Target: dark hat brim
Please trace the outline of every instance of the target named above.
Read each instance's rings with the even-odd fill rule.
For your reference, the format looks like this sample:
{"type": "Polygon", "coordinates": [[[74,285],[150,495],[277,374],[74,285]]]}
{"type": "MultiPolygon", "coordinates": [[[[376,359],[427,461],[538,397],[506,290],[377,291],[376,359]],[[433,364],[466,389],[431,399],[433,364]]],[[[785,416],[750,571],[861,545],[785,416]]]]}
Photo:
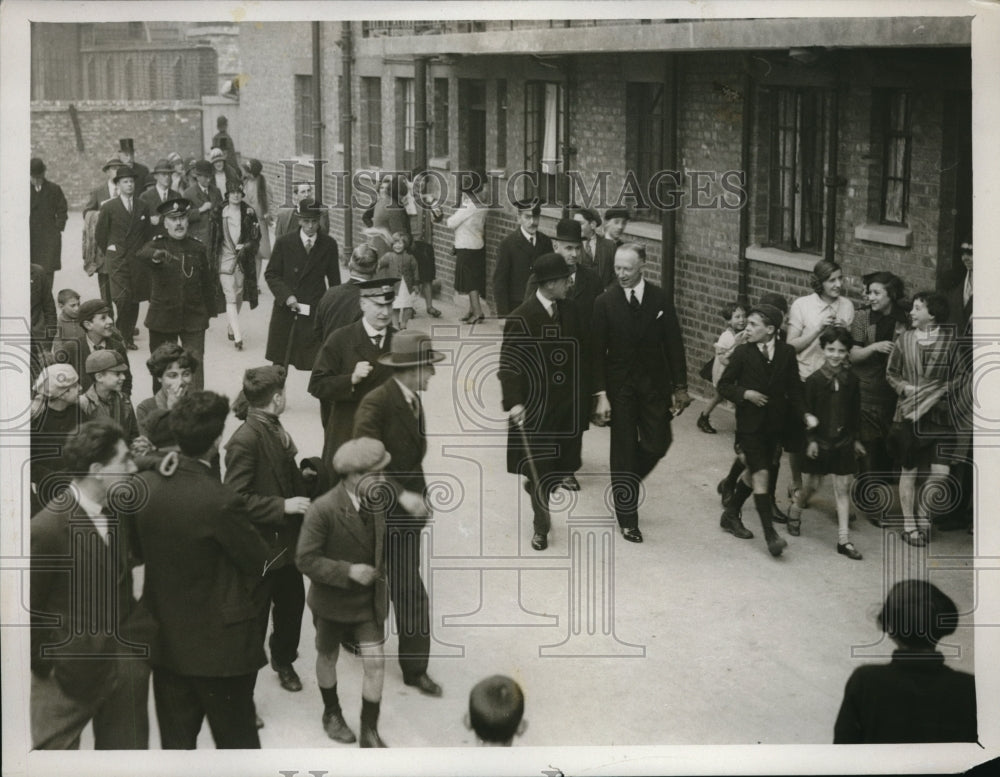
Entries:
{"type": "Polygon", "coordinates": [[[378,362],[383,365],[398,368],[405,368],[438,363],[442,361],[446,358],[445,354],[431,349],[427,349],[422,358],[415,354],[397,354],[389,353],[379,357],[378,362]]]}

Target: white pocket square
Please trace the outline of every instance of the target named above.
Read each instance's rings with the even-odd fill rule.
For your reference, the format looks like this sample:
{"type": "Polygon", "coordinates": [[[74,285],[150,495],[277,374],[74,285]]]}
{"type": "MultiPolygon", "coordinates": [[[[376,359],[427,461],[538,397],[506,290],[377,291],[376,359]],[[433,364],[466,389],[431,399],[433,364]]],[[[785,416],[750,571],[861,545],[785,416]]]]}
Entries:
{"type": "Polygon", "coordinates": [[[660,310],[657,314],[656,318],[659,319],[663,316],[664,312],[663,310],[660,310]]]}

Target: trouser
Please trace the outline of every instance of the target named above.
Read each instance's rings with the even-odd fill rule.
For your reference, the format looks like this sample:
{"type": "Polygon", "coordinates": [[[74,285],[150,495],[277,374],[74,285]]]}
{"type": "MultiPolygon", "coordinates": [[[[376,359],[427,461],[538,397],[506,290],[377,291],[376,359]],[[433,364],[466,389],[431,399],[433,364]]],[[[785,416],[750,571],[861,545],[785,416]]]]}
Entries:
{"type": "Polygon", "coordinates": [[[110,278],[108,274],[104,272],[98,272],[97,275],[100,297],[111,309],[113,301],[111,290],[110,278]]]}
{"type": "Polygon", "coordinates": [[[621,529],[638,528],[638,507],[641,482],[666,453],[672,441],[670,405],[670,397],[652,385],[648,379],[636,384],[626,384],[619,388],[611,400],[611,429],[610,452],[611,481],[617,519],[621,529]]]}
{"type": "Polygon", "coordinates": [[[94,698],[82,700],[68,696],[59,685],[53,673],[43,679],[33,674],[31,681],[31,699],[30,718],[33,747],[37,749],[64,750],[79,749],[81,733],[88,723],[93,721],[94,749],[110,750],[147,749],[149,729],[148,713],[149,665],[142,659],[120,659],[116,663],[111,677],[94,698]]]}
{"type": "Polygon", "coordinates": [[[203,720],[207,718],[216,747],[220,749],[260,749],[260,744],[257,730],[253,696],[257,673],[227,677],[200,677],[180,675],[163,668],[154,668],[153,673],[153,685],[156,710],[163,749],[195,749],[203,720]]]}
{"type": "Polygon", "coordinates": [[[268,607],[271,611],[273,630],[268,642],[272,665],[290,665],[297,658],[305,600],[305,590],[303,576],[293,563],[276,569],[269,570],[265,577],[268,588],[268,607]]]}
{"type": "Polygon", "coordinates": [[[133,332],[137,324],[139,312],[139,303],[131,301],[118,301],[116,304],[116,324],[122,336],[126,343],[132,343],[134,339],[133,332]]]}
{"type": "MultiPolygon", "coordinates": [[[[158,347],[166,342],[180,343],[182,347],[196,354],[200,363],[198,369],[194,372],[192,383],[194,390],[204,390],[204,355],[205,329],[191,331],[183,331],[170,333],[159,331],[149,330],[149,345],[151,354],[158,347]]],[[[154,396],[160,389],[160,380],[153,378],[153,390],[154,396]]]]}
{"type": "Polygon", "coordinates": [[[420,575],[420,548],[422,523],[405,518],[396,520],[395,526],[391,517],[387,530],[387,568],[390,596],[393,606],[398,633],[399,653],[398,658],[404,679],[415,679],[426,672],[429,660],[430,636],[429,597],[420,575]]]}

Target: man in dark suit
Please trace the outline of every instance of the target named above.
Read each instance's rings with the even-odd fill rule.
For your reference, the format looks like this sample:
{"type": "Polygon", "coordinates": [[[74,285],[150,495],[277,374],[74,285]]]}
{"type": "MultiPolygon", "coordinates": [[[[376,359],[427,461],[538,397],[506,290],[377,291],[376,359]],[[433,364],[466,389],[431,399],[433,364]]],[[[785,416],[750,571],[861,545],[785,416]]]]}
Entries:
{"type": "Polygon", "coordinates": [[[366,438],[348,441],[333,456],[331,465],[343,480],[315,501],[306,512],[296,554],[296,565],[311,579],[308,600],[316,628],[316,675],[324,706],[322,722],[328,736],[337,742],[352,743],[358,740],[344,720],[337,691],[337,662],[341,641],[357,645],[363,664],[360,747],[386,747],[377,730],[384,679],[384,623],[388,609],[385,558],[386,513],[383,500],[377,490],[382,482],[381,472],[392,459],[380,442],[366,438]]]}
{"type": "Polygon", "coordinates": [[[118,187],[114,179],[118,168],[122,164],[116,155],[108,160],[102,168],[107,177],[106,182],[92,190],[83,208],[84,227],[83,242],[83,254],[84,268],[89,276],[97,273],[100,296],[110,307],[113,303],[105,256],[96,246],[95,231],[101,205],[105,202],[119,196],[118,187]]]}
{"type": "Polygon", "coordinates": [[[522,303],[535,259],[544,254],[553,252],[550,238],[538,231],[538,227],[541,208],[537,200],[520,200],[513,203],[517,211],[518,227],[504,238],[498,247],[496,264],[493,279],[495,305],[498,316],[506,316],[522,303]]]}
{"type": "Polygon", "coordinates": [[[582,245],[580,263],[594,270],[601,283],[602,290],[614,282],[614,255],[617,248],[615,242],[599,235],[596,230],[602,225],[602,219],[596,211],[588,208],[582,208],[575,213],[573,218],[581,224],[582,232],[582,245]]]}
{"type": "Polygon", "coordinates": [[[442,694],[441,687],[427,675],[430,647],[430,619],[428,595],[420,574],[420,536],[429,514],[425,502],[426,482],[422,465],[427,448],[422,405],[418,394],[426,390],[430,377],[435,374],[434,364],[443,360],[444,354],[434,351],[427,334],[414,330],[405,330],[393,336],[390,352],[379,357],[379,363],[393,370],[392,378],[371,391],[358,405],[353,432],[354,438],[372,438],[380,441],[392,457],[384,473],[396,492],[396,505],[390,509],[387,526],[387,567],[390,595],[393,605],[399,637],[399,662],[405,685],[416,687],[423,694],[436,697],[442,694]]]}
{"type": "Polygon", "coordinates": [[[134,142],[132,138],[124,138],[119,140],[119,149],[118,156],[119,160],[123,166],[131,168],[135,174],[136,187],[139,192],[143,191],[147,182],[150,178],[149,169],[144,165],[135,161],[135,155],[134,142]]]}
{"type": "Polygon", "coordinates": [[[772,498],[769,492],[770,471],[781,454],[782,431],[789,417],[801,418],[807,425],[802,386],[799,376],[795,348],[774,337],[783,320],[782,312],[769,304],[757,304],[747,317],[747,341],[735,349],[718,383],[719,394],[736,405],[736,446],[746,465],[746,469],[722,515],[720,525],[726,531],[741,539],[750,539],[754,535],[741,523],[740,508],[752,492],[769,551],[776,558],[788,544],[773,528],[772,498]]]}
{"type": "Polygon", "coordinates": [[[145,204],[134,195],[136,184],[136,172],[122,165],[116,172],[115,181],[119,189],[119,197],[105,202],[101,207],[95,229],[96,245],[106,256],[111,292],[117,311],[116,317],[119,329],[129,350],[137,350],[133,337],[138,315],[141,289],[134,287],[133,276],[137,251],[148,241],[150,226],[149,212],[145,204]]]}
{"type": "Polygon", "coordinates": [[[311,318],[315,313],[315,309],[327,288],[341,284],[338,247],[334,238],[319,232],[320,210],[310,198],[300,202],[298,208],[299,230],[282,236],[275,241],[265,274],[265,279],[274,296],[274,303],[269,328],[265,358],[275,364],[289,365],[301,370],[312,370],[320,345],[311,318]]]}
{"type": "Polygon", "coordinates": [[[609,288],[595,300],[592,328],[593,380],[596,402],[593,419],[597,425],[611,425],[610,458],[611,478],[617,518],[625,540],[641,543],[643,538],[638,526],[638,499],[641,482],[666,453],[672,441],[670,421],[689,405],[684,345],[674,306],[661,289],[642,277],[645,249],[640,244],[625,244],[616,252],[615,267],[618,285],[609,288]]]}
{"type": "Polygon", "coordinates": [[[339,447],[353,436],[355,412],[364,396],[390,377],[392,373],[391,369],[379,363],[379,357],[388,352],[395,332],[390,323],[395,279],[379,279],[359,283],[360,302],[362,313],[361,320],[336,330],[324,342],[317,356],[308,387],[309,392],[321,401],[321,413],[325,414],[323,461],[328,462],[339,447]]]}
{"type": "Polygon", "coordinates": [[[325,341],[333,331],[356,321],[361,317],[360,296],[360,284],[373,278],[377,268],[378,257],[374,249],[367,244],[362,244],[354,248],[348,266],[349,278],[346,283],[327,289],[317,306],[315,318],[315,329],[321,343],[325,341]]]}
{"type": "Polygon", "coordinates": [[[581,374],[584,355],[581,351],[581,324],[575,303],[566,299],[572,267],[561,255],[550,253],[536,259],[533,277],[538,290],[508,316],[505,324],[498,376],[501,383],[503,408],[508,414],[507,469],[509,473],[528,476],[525,486],[531,498],[533,513],[532,549],[546,550],[551,522],[548,504],[550,495],[579,465],[579,450],[576,444],[590,408],[581,374]]]}
{"type": "Polygon", "coordinates": [[[226,445],[225,456],[226,466],[225,483],[246,498],[249,517],[269,547],[272,557],[277,559],[264,576],[267,599],[264,608],[263,625],[266,632],[268,612],[273,608],[273,629],[269,642],[272,668],[277,672],[281,686],[287,691],[296,692],[302,689],[301,681],[292,664],[297,657],[305,595],[302,575],[295,566],[294,559],[303,516],[310,503],[310,490],[295,459],[297,448],[279,420],[285,408],[285,370],[275,365],[246,370],[244,375],[242,392],[249,406],[245,421],[234,433],[226,445]]]}
{"type": "Polygon", "coordinates": [[[151,174],[154,180],[154,185],[146,189],[138,198],[146,204],[151,215],[150,220],[152,227],[151,237],[164,234],[166,231],[158,211],[159,206],[171,199],[178,199],[182,197],[182,193],[171,186],[172,167],[166,158],[158,160],[151,174]]]}
{"type": "MultiPolygon", "coordinates": [[[[198,160],[191,171],[195,182],[183,192],[183,197],[191,201],[192,206],[189,212],[190,235],[203,243],[207,252],[215,243],[214,234],[215,212],[220,211],[224,204],[223,195],[212,181],[213,171],[211,164],[206,160],[198,160]]],[[[213,257],[209,256],[210,262],[214,262],[213,257]]]]}
{"type": "Polygon", "coordinates": [[[67,491],[31,519],[31,734],[34,749],[79,749],[81,731],[92,721],[95,749],[144,749],[148,747],[149,630],[140,630],[140,608],[133,595],[129,544],[124,522],[113,515],[116,490],[126,485],[136,468],[119,427],[105,419],[86,423],[63,444],[62,455],[72,479],[67,491]]]}
{"type": "MultiPolygon", "coordinates": [[[[282,207],[278,209],[275,230],[275,239],[280,237],[299,228],[297,216],[298,204],[305,199],[313,199],[313,185],[306,181],[297,181],[292,184],[292,198],[293,208],[282,207]]],[[[322,210],[320,217],[319,232],[325,235],[329,235],[329,218],[327,210],[322,210]]]]}
{"type": "MultiPolygon", "coordinates": [[[[123,357],[125,365],[128,365],[127,350],[123,339],[115,328],[110,314],[111,310],[104,300],[86,300],[81,304],[78,315],[78,321],[85,333],[83,337],[54,341],[52,348],[53,359],[58,363],[64,363],[73,366],[79,376],[81,393],[86,392],[93,383],[93,376],[85,371],[86,358],[95,351],[105,349],[115,350],[123,357]]],[[[122,393],[127,396],[131,396],[132,382],[131,372],[127,371],[122,393]]]]}
{"type": "Polygon", "coordinates": [[[45,178],[46,166],[41,158],[32,158],[30,164],[31,191],[30,196],[29,234],[30,246],[30,263],[40,265],[51,281],[55,271],[61,269],[61,234],[64,229],[68,216],[68,206],[61,187],[45,178]]]}
{"type": "Polygon", "coordinates": [[[182,397],[170,412],[169,424],[180,450],[175,467],[162,467],[140,473],[146,497],[136,513],[137,550],[145,564],[144,598],[160,627],[158,645],[151,658],[154,694],[163,749],[193,749],[206,716],[217,748],[260,748],[252,695],[258,669],[266,663],[261,632],[262,579],[275,560],[250,522],[246,500],[221,482],[210,466],[217,454],[229,406],[226,398],[210,392],[193,392],[182,397]]]}

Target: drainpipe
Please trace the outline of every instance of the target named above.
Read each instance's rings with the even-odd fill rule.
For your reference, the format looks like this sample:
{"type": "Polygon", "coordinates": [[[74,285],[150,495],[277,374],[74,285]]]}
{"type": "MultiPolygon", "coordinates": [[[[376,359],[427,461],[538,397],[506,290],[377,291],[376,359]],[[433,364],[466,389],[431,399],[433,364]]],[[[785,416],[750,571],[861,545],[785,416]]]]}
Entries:
{"type": "MultiPolygon", "coordinates": [[[[564,180],[569,181],[568,173],[572,168],[572,159],[576,152],[576,148],[571,145],[571,125],[572,107],[574,103],[573,96],[573,91],[575,87],[575,59],[571,56],[566,58],[565,73],[564,102],[563,100],[564,114],[563,139],[563,170],[564,180]]],[[[569,207],[571,203],[567,200],[562,207],[561,218],[566,219],[570,217],[569,207]]]]}
{"type": "Polygon", "coordinates": [[[342,34],[340,42],[342,58],[340,99],[341,125],[340,137],[343,147],[343,166],[345,173],[343,177],[344,192],[342,201],[346,206],[344,222],[344,246],[349,252],[353,247],[353,178],[352,129],[353,125],[352,102],[352,58],[353,60],[351,22],[345,20],[342,24],[342,34]]]}
{"type": "Polygon", "coordinates": [[[321,22],[312,22],[312,95],[314,115],[313,126],[314,150],[313,156],[314,162],[316,199],[322,203],[323,177],[322,157],[323,135],[321,75],[321,22]]]}
{"type": "Polygon", "coordinates": [[[427,61],[428,57],[417,57],[414,61],[414,102],[415,122],[414,131],[415,153],[415,169],[410,172],[413,176],[427,169],[428,158],[427,147],[427,61]]]}
{"type": "Polygon", "coordinates": [[[751,74],[751,58],[746,54],[744,61],[743,89],[740,164],[744,175],[743,184],[745,199],[739,211],[738,242],[738,300],[745,305],[749,300],[749,282],[750,264],[746,254],[749,243],[750,224],[749,201],[750,176],[749,175],[754,104],[753,97],[753,82],[751,74]]]}
{"type": "MultiPolygon", "coordinates": [[[[665,108],[666,112],[664,161],[667,170],[678,170],[678,121],[679,87],[677,73],[679,60],[677,53],[668,53],[665,57],[665,108]]],[[[673,302],[675,293],[676,249],[676,210],[668,208],[661,212],[661,273],[662,287],[668,299],[673,302]]]]}
{"type": "Polygon", "coordinates": [[[838,152],[839,96],[841,77],[840,62],[835,62],[836,74],[835,82],[831,97],[831,109],[829,121],[828,146],[828,174],[824,180],[824,186],[826,190],[826,204],[824,244],[824,258],[828,261],[835,261],[835,230],[837,210],[837,200],[838,188],[846,182],[838,174],[838,152]]]}

